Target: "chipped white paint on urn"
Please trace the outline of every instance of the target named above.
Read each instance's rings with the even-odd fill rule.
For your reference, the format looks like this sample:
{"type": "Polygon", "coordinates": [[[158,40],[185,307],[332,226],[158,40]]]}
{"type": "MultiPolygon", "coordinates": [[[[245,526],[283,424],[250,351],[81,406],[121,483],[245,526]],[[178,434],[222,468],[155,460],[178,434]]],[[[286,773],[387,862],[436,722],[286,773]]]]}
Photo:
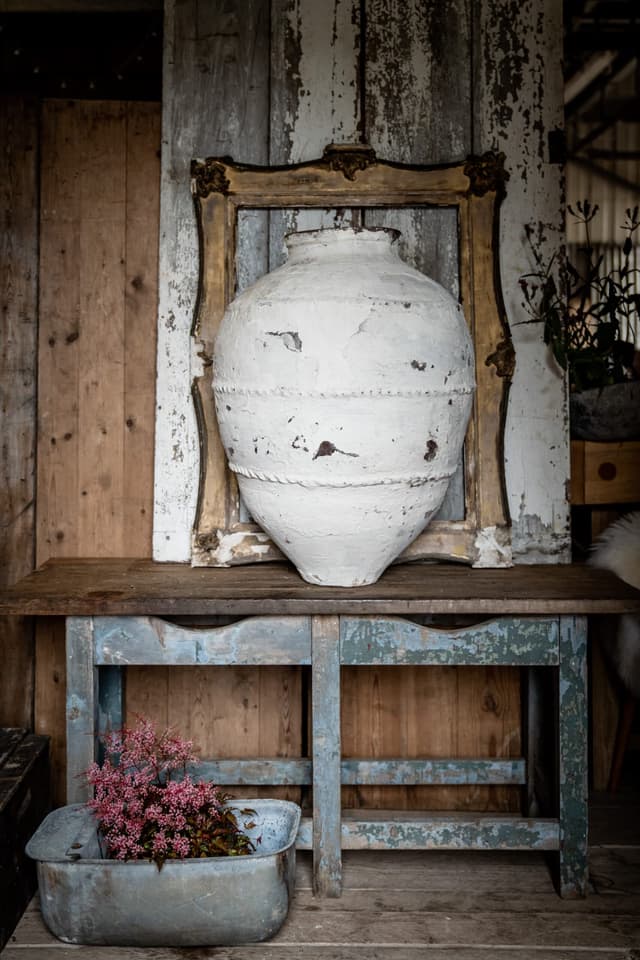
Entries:
{"type": "Polygon", "coordinates": [[[471,408],[474,386],[473,346],[461,309],[445,289],[398,258],[395,231],[339,229],[302,232],[288,237],[288,261],[239,295],[227,308],[214,348],[214,394],[223,445],[249,511],[310,583],[349,586],[373,582],[423,529],[440,506],[459,457],[471,408]]]}

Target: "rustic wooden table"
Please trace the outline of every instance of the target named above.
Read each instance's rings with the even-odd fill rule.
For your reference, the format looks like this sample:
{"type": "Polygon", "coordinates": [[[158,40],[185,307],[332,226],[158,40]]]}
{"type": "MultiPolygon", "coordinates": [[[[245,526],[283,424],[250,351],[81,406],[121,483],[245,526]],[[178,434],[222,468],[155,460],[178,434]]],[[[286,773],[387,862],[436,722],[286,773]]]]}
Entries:
{"type": "Polygon", "coordinates": [[[314,887],[320,895],[337,896],[341,893],[341,849],[473,849],[554,850],[559,852],[559,890],[563,896],[585,895],[587,879],[587,710],[586,687],[587,615],[640,612],[640,594],[608,573],[581,566],[523,566],[498,571],[425,563],[392,566],[374,586],[330,589],[304,583],[292,567],[277,563],[218,570],[126,559],[51,561],[0,596],[0,614],[64,615],[67,623],[67,710],[68,802],[85,799],[86,789],[77,775],[93,760],[95,740],[105,723],[119,723],[122,717],[122,668],[128,665],[310,664],[312,672],[312,758],[209,761],[204,773],[226,784],[313,784],[313,817],[303,819],[297,846],[314,850],[314,887]],[[520,759],[342,760],[340,745],[340,667],[344,665],[520,665],[531,675],[551,667],[556,679],[557,713],[553,809],[539,817],[536,781],[541,754],[536,744],[535,718],[531,718],[527,755],[520,759]],[[405,815],[347,816],[341,808],[340,787],[344,784],[516,783],[523,786],[523,816],[405,815]],[[188,625],[170,619],[222,616],[241,618],[225,625],[188,625]],[[425,626],[409,619],[416,616],[437,618],[425,626]],[[462,617],[473,625],[450,626],[451,618],[462,617]]]}

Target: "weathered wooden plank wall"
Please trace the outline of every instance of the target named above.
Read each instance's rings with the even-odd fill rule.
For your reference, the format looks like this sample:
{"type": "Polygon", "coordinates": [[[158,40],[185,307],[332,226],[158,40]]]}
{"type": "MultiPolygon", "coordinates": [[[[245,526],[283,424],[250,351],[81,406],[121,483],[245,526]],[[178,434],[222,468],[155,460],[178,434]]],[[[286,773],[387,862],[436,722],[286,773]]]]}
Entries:
{"type": "MultiPolygon", "coordinates": [[[[569,468],[564,382],[549,360],[538,327],[526,325],[517,279],[533,264],[523,228],[530,222],[543,252],[553,251],[562,239],[562,169],[553,153],[562,125],[562,9],[557,0],[496,0],[392,3],[388,0],[338,0],[322,5],[305,0],[273,0],[271,12],[271,100],[266,103],[264,83],[246,83],[261,50],[267,49],[265,0],[244,4],[241,18],[231,2],[220,16],[225,28],[207,39],[198,32],[182,35],[174,29],[177,16],[198,24],[197,4],[167,2],[166,137],[181,153],[180,164],[168,157],[167,211],[185,185],[186,152],[232,153],[237,159],[258,160],[264,153],[262,117],[255,116],[257,99],[270,114],[270,160],[280,162],[316,156],[329,139],[367,138],[389,159],[418,157],[424,162],[492,149],[504,151],[511,177],[502,216],[501,270],[506,304],[518,355],[505,442],[507,491],[513,520],[515,556],[520,562],[569,560],[569,543],[566,483],[569,468]],[[210,132],[221,128],[230,132],[217,140],[210,132]],[[221,80],[233,74],[236,85],[225,87],[221,80]],[[193,136],[200,123],[201,139],[193,136]],[[221,57],[212,56],[217,43],[221,57]]],[[[195,427],[189,401],[188,326],[195,293],[195,234],[190,212],[183,205],[180,229],[162,229],[167,271],[162,291],[160,363],[174,370],[159,417],[155,557],[160,560],[190,560],[189,534],[196,501],[197,449],[195,427]]],[[[444,215],[427,226],[423,267],[451,272],[451,232],[444,215]]],[[[419,219],[408,213],[402,225],[409,245],[419,219]]],[[[281,256],[276,236],[271,238],[271,264],[281,256]]]]}
{"type": "MultiPolygon", "coordinates": [[[[0,208],[2,212],[2,229],[0,233],[0,252],[2,331],[0,350],[0,405],[2,413],[2,438],[0,452],[0,587],[8,586],[33,569],[35,544],[35,439],[37,303],[38,135],[37,102],[21,98],[0,97],[0,208]]],[[[32,727],[33,719],[33,623],[25,618],[0,618],[0,725],[32,727]]]]}
{"type": "Polygon", "coordinates": [[[564,242],[562,141],[563,115],[562,36],[562,4],[554,0],[526,0],[515,4],[508,0],[486,0],[474,5],[474,70],[473,151],[502,150],[510,177],[501,213],[500,265],[505,304],[516,352],[516,369],[510,393],[505,439],[506,484],[513,526],[513,547],[515,562],[566,562],[570,560],[569,506],[567,501],[569,470],[569,437],[564,379],[543,345],[540,326],[523,323],[529,318],[523,306],[518,283],[519,277],[533,269],[533,255],[525,237],[525,224],[531,225],[538,251],[547,259],[564,242]]]}
{"type": "MultiPolygon", "coordinates": [[[[157,288],[160,111],[157,104],[46,101],[42,110],[41,159],[39,390],[38,417],[38,490],[37,563],[54,556],[148,556],[151,550],[157,288]]],[[[61,799],[64,779],[64,622],[53,619],[38,622],[36,661],[36,729],[51,735],[55,798],[61,799]]]]}

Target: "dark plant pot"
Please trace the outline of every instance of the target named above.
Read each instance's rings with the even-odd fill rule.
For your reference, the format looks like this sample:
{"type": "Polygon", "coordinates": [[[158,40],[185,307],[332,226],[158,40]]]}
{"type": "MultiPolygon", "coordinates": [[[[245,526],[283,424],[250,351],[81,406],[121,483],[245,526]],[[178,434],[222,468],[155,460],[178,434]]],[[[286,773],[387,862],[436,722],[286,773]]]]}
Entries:
{"type": "Polygon", "coordinates": [[[594,388],[577,393],[572,393],[570,397],[570,422],[571,436],[576,439],[595,441],[619,441],[640,439],[640,380],[609,385],[601,388],[594,388]]]}

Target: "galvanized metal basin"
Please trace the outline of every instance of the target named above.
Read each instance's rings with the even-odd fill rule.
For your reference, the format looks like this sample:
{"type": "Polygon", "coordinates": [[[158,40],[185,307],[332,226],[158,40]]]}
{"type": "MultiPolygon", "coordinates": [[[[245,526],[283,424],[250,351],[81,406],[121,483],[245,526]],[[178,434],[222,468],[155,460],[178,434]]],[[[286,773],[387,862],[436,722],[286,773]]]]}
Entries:
{"type": "Polygon", "coordinates": [[[94,816],[82,805],[70,805],[51,812],[27,844],[26,853],[37,862],[42,917],[54,936],[68,943],[132,946],[215,946],[263,941],[274,935],[285,921],[295,884],[295,842],[300,820],[300,807],[288,801],[253,799],[233,801],[234,808],[250,807],[256,811],[255,827],[247,831],[254,843],[261,838],[255,853],[249,856],[166,861],[160,872],[152,861],[122,861],[102,859],[94,816]]]}

